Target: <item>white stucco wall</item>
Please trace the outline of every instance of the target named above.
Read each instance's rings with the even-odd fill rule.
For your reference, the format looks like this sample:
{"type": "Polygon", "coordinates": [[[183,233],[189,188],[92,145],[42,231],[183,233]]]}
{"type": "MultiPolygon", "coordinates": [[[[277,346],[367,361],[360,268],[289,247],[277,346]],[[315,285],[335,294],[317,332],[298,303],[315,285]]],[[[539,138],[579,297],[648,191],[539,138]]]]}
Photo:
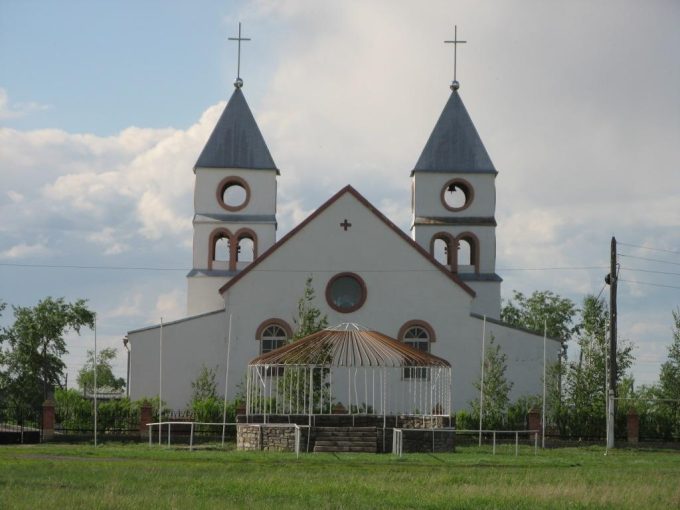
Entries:
{"type": "MultiPolygon", "coordinates": [[[[185,409],[191,397],[191,383],[199,375],[203,365],[213,368],[217,367],[221,375],[222,387],[226,368],[225,315],[223,311],[216,312],[168,323],[163,326],[163,379],[162,398],[172,409],[185,409]]],[[[128,332],[131,348],[131,356],[130,395],[132,399],[157,396],[159,392],[160,352],[160,326],[154,326],[149,328],[128,332]]]]}
{"type": "Polygon", "coordinates": [[[250,214],[273,215],[276,211],[276,170],[225,169],[211,168],[197,168],[195,172],[196,176],[194,195],[194,211],[198,214],[223,214],[228,212],[218,204],[216,192],[218,185],[225,177],[234,176],[244,179],[250,187],[250,198],[247,206],[237,212],[240,214],[250,214]]]}
{"type": "Polygon", "coordinates": [[[224,302],[219,293],[219,289],[229,280],[229,277],[204,276],[200,274],[186,279],[188,288],[187,297],[187,316],[189,317],[221,309],[224,309],[224,302]]]}
{"type": "MultiPolygon", "coordinates": [[[[435,330],[436,338],[430,350],[453,364],[454,407],[463,408],[477,396],[473,384],[480,376],[482,320],[469,315],[473,308],[473,298],[393,231],[350,193],[346,193],[233,285],[224,296],[225,313],[216,313],[164,326],[164,382],[164,398],[173,407],[184,407],[190,395],[190,385],[199,373],[202,364],[218,368],[218,380],[222,388],[226,366],[226,336],[228,316],[232,318],[228,398],[233,398],[244,377],[247,363],[260,353],[255,331],[263,321],[273,318],[284,319],[292,328],[297,302],[303,293],[306,277],[312,276],[317,298],[316,304],[328,317],[329,325],[352,321],[396,338],[401,325],[410,320],[424,320],[435,330]],[[366,282],[367,298],[363,308],[345,315],[332,309],[325,300],[326,283],[336,274],[348,271],[358,274],[366,282]],[[345,218],[353,225],[345,232],[339,225],[345,218]]],[[[514,384],[513,395],[539,393],[541,386],[543,342],[541,337],[489,322],[487,327],[508,355],[508,376],[514,384]]],[[[133,398],[158,392],[158,328],[129,333],[133,345],[131,388],[133,398]]],[[[556,359],[559,345],[551,350],[552,359],[556,359]]],[[[346,402],[341,392],[335,397],[346,402]]]]}
{"type": "Polygon", "coordinates": [[[495,175],[489,174],[417,172],[413,178],[415,215],[421,217],[453,216],[466,217],[485,217],[494,215],[496,202],[495,181],[495,175]],[[453,178],[459,178],[468,182],[474,188],[474,197],[472,203],[464,210],[457,212],[452,212],[444,207],[440,199],[442,187],[453,178]]]}

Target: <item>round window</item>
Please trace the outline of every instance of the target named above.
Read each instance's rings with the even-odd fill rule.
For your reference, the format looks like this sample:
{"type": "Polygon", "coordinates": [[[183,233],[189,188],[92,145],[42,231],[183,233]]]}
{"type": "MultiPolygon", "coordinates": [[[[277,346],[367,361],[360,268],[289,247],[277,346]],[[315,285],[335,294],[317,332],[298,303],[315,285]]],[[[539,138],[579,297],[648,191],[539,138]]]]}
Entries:
{"type": "Polygon", "coordinates": [[[248,203],[250,196],[250,189],[246,181],[239,177],[231,176],[222,180],[218,186],[217,191],[217,199],[220,205],[225,209],[229,211],[237,211],[243,209],[248,203]]]}
{"type": "Polygon", "coordinates": [[[332,278],[327,285],[326,290],[326,298],[329,305],[335,310],[344,313],[348,313],[359,309],[364,303],[366,299],[366,287],[364,281],[357,275],[353,273],[340,273],[332,278]]]}
{"type": "Polygon", "coordinates": [[[441,192],[441,201],[445,208],[452,211],[459,211],[468,207],[472,201],[474,195],[472,186],[466,181],[462,179],[453,179],[445,184],[441,192]]]}

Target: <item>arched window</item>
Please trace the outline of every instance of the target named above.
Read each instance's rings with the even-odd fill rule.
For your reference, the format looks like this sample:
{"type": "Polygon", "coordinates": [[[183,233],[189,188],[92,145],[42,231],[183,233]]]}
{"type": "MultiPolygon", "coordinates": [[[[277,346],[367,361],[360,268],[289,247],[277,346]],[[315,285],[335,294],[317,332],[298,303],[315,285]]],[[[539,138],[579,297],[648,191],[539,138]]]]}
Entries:
{"type": "Polygon", "coordinates": [[[252,262],[254,259],[254,247],[255,245],[254,240],[249,237],[245,236],[239,239],[237,249],[237,262],[252,262]]]}
{"type": "Polygon", "coordinates": [[[430,253],[435,260],[441,264],[447,266],[451,266],[452,262],[452,256],[453,252],[452,248],[454,241],[450,235],[446,233],[441,232],[432,237],[430,248],[430,253]]]}
{"type": "Polygon", "coordinates": [[[210,236],[209,243],[208,270],[213,270],[214,269],[223,270],[230,269],[232,258],[232,234],[226,229],[220,228],[213,231],[210,236]]]}
{"type": "Polygon", "coordinates": [[[240,230],[235,234],[236,242],[236,248],[234,269],[241,269],[246,264],[248,264],[255,260],[257,256],[257,235],[253,230],[245,228],[240,230]],[[244,263],[237,266],[238,263],[244,263]]]}
{"type": "Polygon", "coordinates": [[[291,328],[286,322],[281,319],[271,319],[262,323],[258,328],[256,334],[256,339],[260,342],[260,346],[259,350],[260,354],[270,352],[286,345],[293,335],[291,328]]]}
{"type": "Polygon", "coordinates": [[[230,239],[226,236],[219,236],[215,241],[215,245],[213,261],[219,261],[228,262],[230,258],[230,239]]]}
{"type": "Polygon", "coordinates": [[[455,265],[457,272],[479,272],[479,245],[477,237],[470,232],[466,232],[459,235],[456,239],[457,248],[456,251],[456,263],[455,265]]]}
{"type": "MultiPolygon", "coordinates": [[[[397,338],[414,349],[424,352],[430,352],[430,345],[435,339],[434,332],[431,326],[424,321],[415,320],[406,322],[400,329],[397,338]]],[[[425,379],[427,375],[425,368],[410,368],[406,367],[403,372],[404,379],[425,379]]]]}

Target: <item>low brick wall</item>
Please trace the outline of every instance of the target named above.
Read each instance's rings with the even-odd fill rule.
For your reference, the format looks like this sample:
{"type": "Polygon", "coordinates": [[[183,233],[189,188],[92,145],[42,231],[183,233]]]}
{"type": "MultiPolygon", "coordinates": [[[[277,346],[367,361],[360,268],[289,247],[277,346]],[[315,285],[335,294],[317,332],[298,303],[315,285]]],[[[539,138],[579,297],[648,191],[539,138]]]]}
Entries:
{"type": "Polygon", "coordinates": [[[337,414],[335,415],[317,415],[310,417],[306,415],[266,415],[266,423],[264,415],[237,415],[237,449],[245,451],[295,451],[295,427],[281,427],[280,424],[296,424],[304,426],[300,431],[300,443],[302,451],[306,451],[309,443],[309,450],[313,450],[316,438],[316,428],[321,427],[375,427],[378,453],[390,453],[392,449],[393,428],[405,429],[403,435],[403,452],[454,452],[455,435],[452,431],[442,432],[428,430],[433,429],[450,428],[453,424],[451,418],[444,416],[418,416],[398,415],[386,416],[337,414]],[[275,423],[280,426],[270,426],[275,423]]]}
{"type": "MultiPolygon", "coordinates": [[[[265,424],[239,424],[237,427],[237,449],[244,451],[273,451],[290,452],[295,451],[295,427],[289,427],[273,426],[265,424]]],[[[306,429],[300,429],[300,436],[301,447],[306,449],[307,433],[306,429]]]]}
{"type": "Polygon", "coordinates": [[[443,453],[455,451],[455,433],[451,431],[423,430],[415,429],[402,429],[402,438],[403,442],[402,449],[404,453],[443,453]]]}

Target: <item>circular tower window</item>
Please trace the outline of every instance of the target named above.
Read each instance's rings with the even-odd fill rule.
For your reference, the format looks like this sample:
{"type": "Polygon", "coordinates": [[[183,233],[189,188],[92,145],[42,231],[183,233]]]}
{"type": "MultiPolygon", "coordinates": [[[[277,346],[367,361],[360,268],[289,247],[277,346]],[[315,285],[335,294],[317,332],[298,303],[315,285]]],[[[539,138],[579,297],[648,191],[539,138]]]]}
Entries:
{"type": "Polygon", "coordinates": [[[222,180],[219,184],[217,190],[217,200],[221,207],[231,212],[237,211],[242,209],[248,204],[250,197],[250,188],[245,180],[236,176],[231,176],[222,180]]]}
{"type": "Polygon", "coordinates": [[[344,313],[352,312],[360,308],[365,302],[367,293],[364,281],[357,275],[353,273],[340,273],[332,278],[328,283],[326,289],[326,298],[329,305],[335,310],[344,313]]]}
{"type": "Polygon", "coordinates": [[[474,194],[472,186],[466,181],[462,179],[453,179],[445,184],[441,192],[441,201],[444,207],[451,211],[460,211],[467,208],[473,200],[474,194]]]}

